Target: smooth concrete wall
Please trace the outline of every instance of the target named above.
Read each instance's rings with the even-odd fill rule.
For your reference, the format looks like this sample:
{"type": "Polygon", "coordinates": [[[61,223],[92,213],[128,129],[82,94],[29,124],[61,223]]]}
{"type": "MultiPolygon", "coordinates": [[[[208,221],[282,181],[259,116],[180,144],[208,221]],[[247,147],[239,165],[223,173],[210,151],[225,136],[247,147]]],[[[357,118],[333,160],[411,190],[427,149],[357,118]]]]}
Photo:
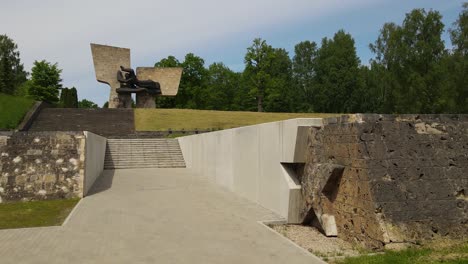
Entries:
{"type": "Polygon", "coordinates": [[[88,192],[98,177],[100,177],[103,171],[104,167],[104,162],[106,146],[107,139],[106,138],[87,131],[84,132],[85,138],[85,169],[83,189],[83,196],[86,196],[88,192]]]}
{"type": "Polygon", "coordinates": [[[191,169],[201,176],[207,177],[230,190],[275,212],[282,216],[291,223],[297,223],[299,219],[298,205],[301,201],[301,186],[289,171],[284,168],[281,163],[304,163],[307,140],[307,134],[299,127],[322,126],[322,119],[316,118],[301,118],[237,128],[178,138],[187,167],[191,169]]]}

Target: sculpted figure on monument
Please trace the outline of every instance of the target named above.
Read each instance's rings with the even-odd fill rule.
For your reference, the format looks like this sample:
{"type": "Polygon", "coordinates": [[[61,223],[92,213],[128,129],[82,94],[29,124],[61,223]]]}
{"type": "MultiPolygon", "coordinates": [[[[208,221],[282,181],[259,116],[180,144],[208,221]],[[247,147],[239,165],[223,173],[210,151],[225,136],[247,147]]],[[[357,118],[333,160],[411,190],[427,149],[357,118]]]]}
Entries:
{"type": "Polygon", "coordinates": [[[120,66],[121,70],[117,72],[117,79],[120,84],[120,88],[116,90],[118,94],[119,93],[128,93],[147,92],[151,94],[161,94],[160,83],[150,80],[138,80],[133,69],[120,66]]]}

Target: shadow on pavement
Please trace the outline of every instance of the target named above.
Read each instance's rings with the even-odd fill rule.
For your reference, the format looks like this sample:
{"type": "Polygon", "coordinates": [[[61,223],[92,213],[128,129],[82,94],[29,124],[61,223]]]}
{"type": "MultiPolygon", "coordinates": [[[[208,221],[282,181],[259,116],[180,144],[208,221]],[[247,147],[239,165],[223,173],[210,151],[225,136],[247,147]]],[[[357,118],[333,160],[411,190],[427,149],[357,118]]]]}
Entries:
{"type": "Polygon", "coordinates": [[[115,170],[104,170],[102,176],[97,179],[88,193],[87,196],[90,196],[107,190],[111,188],[112,186],[115,170]]]}

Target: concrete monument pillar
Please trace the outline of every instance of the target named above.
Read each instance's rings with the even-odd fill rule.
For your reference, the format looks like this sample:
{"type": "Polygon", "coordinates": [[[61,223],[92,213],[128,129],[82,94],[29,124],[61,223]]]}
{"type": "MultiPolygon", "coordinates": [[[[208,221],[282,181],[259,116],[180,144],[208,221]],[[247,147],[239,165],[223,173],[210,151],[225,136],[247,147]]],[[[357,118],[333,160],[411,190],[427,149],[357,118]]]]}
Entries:
{"type": "Polygon", "coordinates": [[[136,93],[136,107],[139,108],[156,108],[156,102],[155,104],[156,96],[151,94],[150,94],[146,92],[136,93]]]}
{"type": "Polygon", "coordinates": [[[131,108],[131,95],[119,95],[115,90],[121,86],[116,77],[117,73],[120,69],[120,66],[130,67],[130,49],[96,44],[91,44],[91,48],[95,71],[97,82],[105,83],[110,86],[109,108],[117,108],[122,107],[127,108],[131,108]]]}

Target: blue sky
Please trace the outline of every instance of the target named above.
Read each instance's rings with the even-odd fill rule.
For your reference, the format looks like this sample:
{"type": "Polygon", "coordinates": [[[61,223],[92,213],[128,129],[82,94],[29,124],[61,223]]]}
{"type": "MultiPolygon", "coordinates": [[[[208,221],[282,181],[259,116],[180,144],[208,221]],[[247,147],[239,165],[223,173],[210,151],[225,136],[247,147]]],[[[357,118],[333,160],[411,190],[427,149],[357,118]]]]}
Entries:
{"type": "MultiPolygon", "coordinates": [[[[87,98],[101,105],[107,100],[109,89],[105,84],[96,83],[89,44],[90,42],[130,48],[132,52],[132,67],[151,66],[157,61],[172,54],[182,61],[186,53],[192,52],[205,59],[206,66],[214,62],[222,62],[234,70],[242,72],[244,64],[243,60],[246,50],[254,38],[260,37],[266,40],[271,46],[284,48],[293,56],[294,45],[305,40],[320,42],[323,37],[332,37],[337,30],[343,29],[351,34],[355,40],[357,52],[362,64],[366,64],[373,55],[367,46],[376,40],[380,29],[385,22],[393,22],[401,24],[406,14],[415,8],[421,8],[438,10],[443,16],[443,20],[447,30],[458,17],[463,1],[423,0],[406,1],[402,0],[352,0],[348,1],[330,0],[296,0],[286,1],[264,0],[238,0],[234,1],[214,0],[183,1],[179,0],[166,1],[160,0],[99,0],[64,1],[56,0],[17,0],[3,3],[0,12],[0,34],[6,34],[18,44],[22,61],[28,71],[35,60],[46,60],[58,64],[63,70],[62,76],[64,86],[77,88],[80,99],[87,98]]],[[[443,33],[446,46],[450,45],[448,33],[443,33]]]]}

